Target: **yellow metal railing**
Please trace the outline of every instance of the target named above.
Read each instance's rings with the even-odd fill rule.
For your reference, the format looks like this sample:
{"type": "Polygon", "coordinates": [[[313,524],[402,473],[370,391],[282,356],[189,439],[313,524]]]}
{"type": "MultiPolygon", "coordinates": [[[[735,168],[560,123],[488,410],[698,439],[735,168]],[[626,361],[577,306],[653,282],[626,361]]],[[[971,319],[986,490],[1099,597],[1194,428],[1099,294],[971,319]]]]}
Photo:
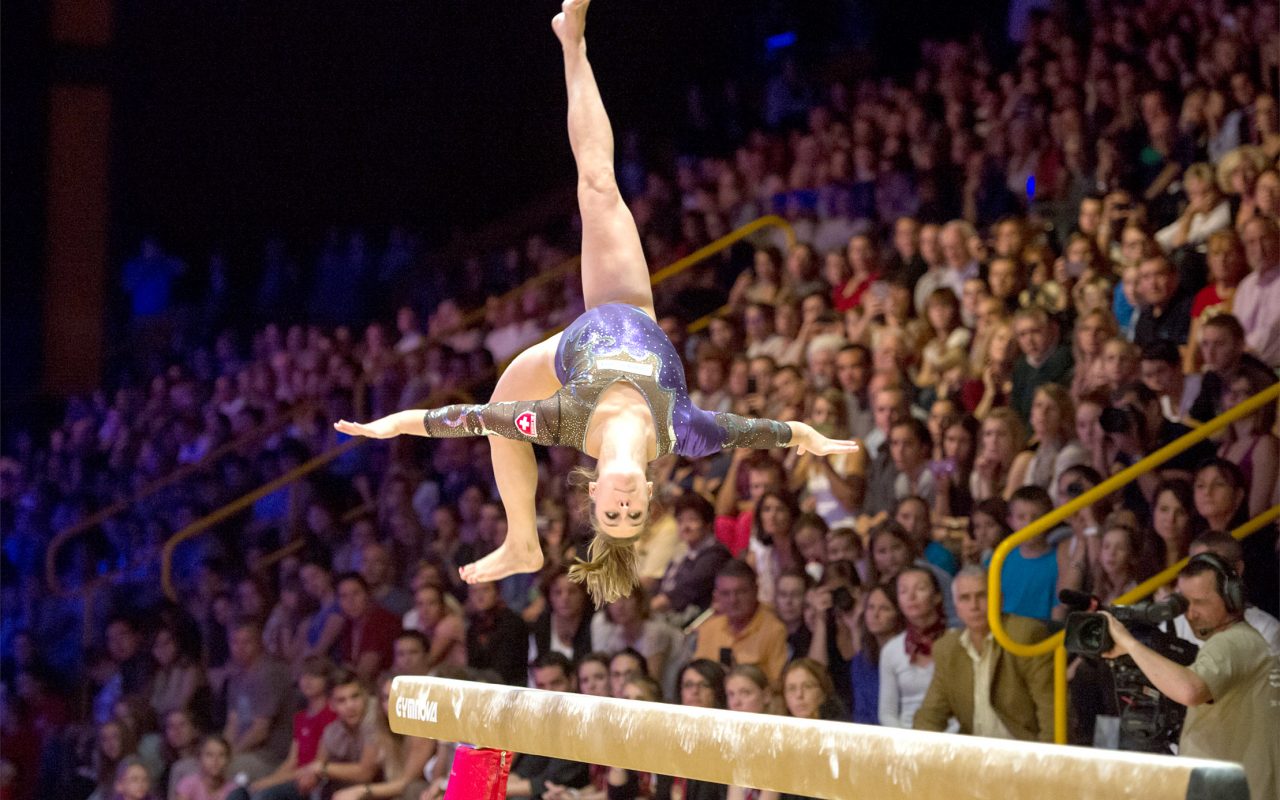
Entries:
{"type": "MultiPolygon", "coordinates": [[[[351,439],[313,458],[286,474],[214,511],[177,532],[164,544],[161,556],[161,579],[164,593],[175,602],[179,598],[172,579],[172,558],[178,546],[251,505],[258,500],[310,473],[362,444],[365,439],[351,439]]],[[[747,224],[661,269],[651,277],[651,284],[656,285],[680,274],[696,264],[766,227],[781,227],[790,246],[796,242],[794,230],[786,220],[776,215],[767,215],[747,224]]],[[[264,557],[260,563],[275,563],[300,549],[300,542],[291,542],[264,557]]],[[[518,291],[559,276],[542,274],[528,281],[518,291]]],[[[554,268],[552,272],[564,272],[581,262],[579,258],[572,258],[554,268]]]]}
{"type": "MultiPolygon", "coordinates": [[[[1054,653],[1054,740],[1059,743],[1067,743],[1067,655],[1063,645],[1065,634],[1061,631],[1033,645],[1012,640],[1002,624],[1001,572],[1006,558],[1019,545],[1050,530],[1077,512],[1116,491],[1220,430],[1280,399],[1280,384],[1276,384],[1197,428],[1120,472],[1005,539],[994,551],[988,573],[988,618],[993,635],[999,644],[1015,656],[1028,657],[1054,653]]],[[[1130,603],[1145,596],[1172,579],[1185,564],[1184,560],[1153,577],[1118,599],[1118,603],[1130,603]]],[[[1280,516],[1280,505],[1264,513],[1232,533],[1237,538],[1243,538],[1280,516]]]]}

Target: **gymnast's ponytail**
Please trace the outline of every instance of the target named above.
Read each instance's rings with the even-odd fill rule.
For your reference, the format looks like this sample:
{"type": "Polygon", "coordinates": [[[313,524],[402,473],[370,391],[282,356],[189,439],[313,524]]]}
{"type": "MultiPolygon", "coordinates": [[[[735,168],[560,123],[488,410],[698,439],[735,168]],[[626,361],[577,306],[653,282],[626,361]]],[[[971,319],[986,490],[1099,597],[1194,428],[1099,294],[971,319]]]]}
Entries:
{"type": "Polygon", "coordinates": [[[568,574],[571,580],[584,584],[595,605],[599,607],[629,595],[638,583],[638,556],[634,538],[618,539],[597,530],[588,548],[589,560],[576,559],[574,564],[569,567],[568,574]]]}

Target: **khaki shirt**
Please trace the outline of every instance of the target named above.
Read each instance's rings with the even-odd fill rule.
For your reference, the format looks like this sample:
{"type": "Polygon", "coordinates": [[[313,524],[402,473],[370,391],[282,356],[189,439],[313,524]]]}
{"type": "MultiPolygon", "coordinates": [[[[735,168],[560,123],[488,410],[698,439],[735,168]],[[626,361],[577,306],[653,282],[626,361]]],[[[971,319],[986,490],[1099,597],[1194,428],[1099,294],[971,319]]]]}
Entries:
{"type": "Polygon", "coordinates": [[[1245,770],[1253,800],[1272,800],[1280,796],[1280,661],[1269,654],[1266,642],[1256,630],[1245,622],[1240,622],[1210,637],[1200,650],[1190,669],[1205,682],[1213,698],[1212,702],[1189,708],[1180,739],[1180,755],[1224,760],[1241,764],[1245,770]]]}

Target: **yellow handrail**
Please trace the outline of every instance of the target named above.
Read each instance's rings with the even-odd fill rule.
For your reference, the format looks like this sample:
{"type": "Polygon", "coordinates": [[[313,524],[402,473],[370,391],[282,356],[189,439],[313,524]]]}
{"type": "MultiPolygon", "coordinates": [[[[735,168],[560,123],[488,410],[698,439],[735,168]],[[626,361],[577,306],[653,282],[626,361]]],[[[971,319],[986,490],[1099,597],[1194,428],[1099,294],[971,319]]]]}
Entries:
{"type": "MultiPolygon", "coordinates": [[[[1054,652],[1055,742],[1066,743],[1067,733],[1066,692],[1066,655],[1062,645],[1066,634],[1061,631],[1035,644],[1019,643],[1010,638],[1002,623],[1001,573],[1006,558],[1018,545],[1048,531],[1077,512],[1116,491],[1220,430],[1280,399],[1280,384],[1275,384],[1109,478],[1093,488],[1008,537],[995,548],[988,570],[988,620],[994,637],[999,644],[1015,656],[1030,657],[1054,652]]],[[[1178,570],[1171,567],[1137,588],[1152,585],[1150,591],[1167,582],[1178,570]]],[[[1251,522],[1232,533],[1239,539],[1266,524],[1265,520],[1250,529],[1251,522]]],[[[1137,589],[1119,599],[1131,602],[1137,589]]],[[[1280,516],[1280,508],[1265,512],[1259,519],[1275,513],[1280,516]]]]}
{"type": "MultiPolygon", "coordinates": [[[[178,598],[172,580],[172,556],[177,546],[210,528],[265,496],[322,466],[363,443],[365,439],[351,439],[315,457],[280,477],[194,522],[174,534],[165,544],[162,551],[161,578],[165,594],[175,602],[178,598]]],[[[773,226],[782,228],[789,244],[794,244],[796,238],[792,226],[784,219],[776,215],[766,215],[737,229],[660,270],[651,277],[651,284],[655,285],[683,272],[700,261],[725,249],[762,228],[773,226]]],[[[291,542],[264,557],[263,562],[273,563],[302,545],[291,542]]],[[[574,258],[562,263],[553,270],[561,270],[578,263],[580,259],[574,258]]],[[[546,276],[535,276],[525,287],[537,279],[550,280],[546,276]]]]}

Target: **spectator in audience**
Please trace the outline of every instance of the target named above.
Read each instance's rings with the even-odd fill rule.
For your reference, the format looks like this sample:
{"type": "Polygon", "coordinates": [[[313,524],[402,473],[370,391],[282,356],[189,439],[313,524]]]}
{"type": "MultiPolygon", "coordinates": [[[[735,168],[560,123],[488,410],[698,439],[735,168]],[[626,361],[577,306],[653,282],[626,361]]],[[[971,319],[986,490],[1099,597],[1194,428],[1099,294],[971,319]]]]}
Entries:
{"type": "Polygon", "coordinates": [[[1068,345],[1060,343],[1057,325],[1042,308],[1032,306],[1018,311],[1014,318],[1014,331],[1021,354],[1014,366],[1009,404],[1025,422],[1029,419],[1034,392],[1041,384],[1054,383],[1067,387],[1071,386],[1073,365],[1071,349],[1068,345]]]}
{"type": "Polygon", "coordinates": [[[1255,217],[1244,226],[1241,236],[1251,272],[1241,280],[1232,311],[1243,327],[1249,349],[1264,363],[1273,369],[1280,368],[1280,323],[1280,230],[1275,219],[1268,217],[1255,217]]]}
{"type": "Polygon", "coordinates": [[[143,646],[142,634],[134,620],[124,616],[118,616],[108,621],[106,628],[106,649],[111,665],[111,671],[93,701],[94,720],[100,723],[109,718],[116,703],[122,698],[140,695],[148,689],[154,670],[151,654],[143,646]]]}
{"type": "Polygon", "coordinates": [[[1056,485],[1058,478],[1067,467],[1089,462],[1089,454],[1074,438],[1075,410],[1070,395],[1062,386],[1050,383],[1039,387],[1034,391],[1030,420],[1033,446],[1018,455],[1011,466],[1008,486],[1038,486],[1048,489],[1056,485]]]}
{"type": "Polygon", "coordinates": [[[886,642],[880,655],[878,716],[880,725],[910,728],[934,674],[933,645],[946,629],[941,589],[933,572],[913,565],[900,572],[894,582],[896,596],[905,624],[905,631],[886,642]]]}
{"type": "Polygon", "coordinates": [[[1231,227],[1231,206],[1227,199],[1219,194],[1212,166],[1207,163],[1199,162],[1191,165],[1184,171],[1182,185],[1188,202],[1182,214],[1173,222],[1155,233],[1154,239],[1167,253],[1183,247],[1200,245],[1214,233],[1231,227]]]}
{"type": "Polygon", "coordinates": [[[155,633],[151,653],[157,668],[152,681],[150,705],[156,716],[163,719],[170,711],[190,709],[199,691],[207,689],[204,672],[197,661],[196,654],[183,651],[176,629],[161,626],[155,633]]]}
{"type": "Polygon", "coordinates": [[[628,681],[636,677],[650,675],[646,659],[638,651],[628,648],[616,652],[609,662],[609,687],[611,696],[618,698],[623,697],[623,688],[628,681]]]}
{"type": "MultiPolygon", "coordinates": [[[[1241,541],[1222,531],[1205,531],[1190,544],[1188,555],[1193,557],[1202,553],[1213,553],[1223,560],[1244,582],[1246,565],[1241,541]]],[[[1272,656],[1280,654],[1280,620],[1251,604],[1246,604],[1243,613],[1244,620],[1260,634],[1266,642],[1272,656]]],[[[1198,635],[1184,613],[1174,620],[1175,631],[1180,638],[1202,647],[1204,640],[1198,635]]]]}
{"type": "Polygon", "coordinates": [[[1143,540],[1138,530],[1133,525],[1132,515],[1127,512],[1122,511],[1114,513],[1104,521],[1101,532],[1097,572],[1092,576],[1093,592],[1104,603],[1113,603],[1123,595],[1136,587],[1139,579],[1143,577],[1141,567],[1143,540]]]}
{"type": "Polygon", "coordinates": [[[891,429],[889,443],[890,452],[896,474],[894,485],[894,500],[899,502],[908,497],[919,497],[925,502],[926,510],[934,505],[937,489],[935,473],[929,468],[929,459],[933,446],[933,441],[926,424],[913,417],[894,424],[891,429]]]}
{"type": "Polygon", "coordinates": [[[227,773],[230,759],[230,748],[225,739],[217,735],[209,735],[202,740],[199,747],[199,770],[186,776],[176,787],[176,800],[225,800],[237,786],[227,773]]]}
{"type": "Polygon", "coordinates": [[[530,629],[528,661],[532,661],[550,651],[561,653],[572,661],[597,649],[592,647],[592,624],[591,615],[588,611],[588,597],[584,585],[570,580],[567,567],[543,576],[541,582],[542,592],[549,600],[547,608],[530,629]]]}
{"type": "Polygon", "coordinates": [[[894,588],[882,584],[874,587],[861,595],[859,603],[855,606],[851,631],[853,635],[855,652],[850,662],[850,679],[852,687],[852,721],[864,724],[879,724],[879,711],[880,655],[885,645],[903,630],[905,624],[897,604],[894,588]]]}
{"type": "Polygon", "coordinates": [[[333,584],[332,575],[327,565],[316,560],[303,562],[299,569],[299,576],[305,592],[317,609],[311,616],[304,620],[299,632],[302,658],[330,653],[337,644],[344,631],[346,625],[333,584]]]}
{"type": "Polygon", "coordinates": [[[910,417],[909,406],[904,392],[900,387],[881,389],[875,393],[873,401],[873,412],[876,428],[868,435],[865,443],[870,461],[867,468],[867,487],[863,505],[863,513],[871,516],[891,509],[897,498],[896,489],[898,474],[894,461],[890,444],[890,434],[894,426],[910,417]]]}
{"type": "Polygon", "coordinates": [[[609,665],[610,659],[607,653],[601,652],[594,652],[582,658],[578,661],[575,671],[575,678],[578,691],[584,695],[600,697],[611,697],[609,675],[609,665]]]}
{"type": "Polygon", "coordinates": [[[339,605],[346,625],[336,647],[342,663],[353,669],[368,686],[380,671],[390,666],[394,641],[401,631],[400,618],[374,601],[366,580],[359,573],[344,573],[335,580],[335,587],[339,605]]]}
{"type": "Polygon", "coordinates": [[[390,671],[396,674],[409,675],[426,675],[429,671],[425,668],[428,649],[428,640],[421,632],[414,630],[407,630],[401,632],[393,642],[393,654],[390,671]]]}
{"type": "Polygon", "coordinates": [[[1191,311],[1194,295],[1192,288],[1184,284],[1173,264],[1164,255],[1157,255],[1143,260],[1139,266],[1139,294],[1142,301],[1141,309],[1134,331],[1133,341],[1140,347],[1161,340],[1181,344],[1188,340],[1191,322],[1191,311]]]}
{"type": "MultiPolygon", "coordinates": [[[[1058,583],[1062,548],[1054,548],[1049,541],[1048,532],[1044,532],[1020,545],[1010,552],[1004,564],[1001,578],[1003,602],[1002,612],[1044,621],[1049,620],[1057,603],[1058,583]]],[[[1054,504],[1047,491],[1040,486],[1024,486],[1015,491],[1009,501],[1009,527],[1015,532],[1020,531],[1036,520],[1053,510],[1054,504]]]]}
{"type": "Polygon", "coordinates": [[[786,629],[773,612],[759,602],[756,572],[747,564],[731,560],[717,573],[713,597],[716,613],[699,628],[695,658],[722,662],[732,666],[740,664],[757,664],[774,681],[779,677],[786,658],[786,629]]]}
{"type": "MultiPolygon", "coordinates": [[[[791,467],[790,489],[812,504],[815,512],[831,527],[850,522],[860,507],[865,486],[866,454],[860,449],[850,453],[839,453],[824,457],[808,453],[795,457],[791,467]]],[[[848,425],[848,405],[840,390],[833,387],[822,391],[813,398],[808,422],[825,435],[845,439],[851,436],[848,425]]]]}
{"type": "Polygon", "coordinates": [[[427,673],[438,665],[466,666],[467,652],[467,635],[465,622],[460,614],[454,612],[447,601],[448,597],[438,584],[428,583],[419,588],[414,595],[414,608],[417,612],[414,625],[405,628],[419,631],[425,636],[429,644],[423,668],[427,673]]]}
{"type": "Polygon", "coordinates": [[[824,665],[807,658],[799,658],[791,661],[784,668],[781,681],[784,704],[788,716],[804,719],[818,719],[846,721],[848,716],[836,698],[830,675],[824,665]]]}
{"type": "Polygon", "coordinates": [[[975,505],[970,515],[967,536],[962,545],[961,562],[966,565],[976,564],[985,567],[989,564],[995,547],[1012,533],[1008,523],[1008,509],[1003,499],[997,497],[985,500],[975,505]]]}
{"type": "Polygon", "coordinates": [[[230,633],[231,669],[226,686],[226,723],[222,734],[232,749],[231,770],[233,774],[245,773],[252,780],[270,773],[287,753],[292,709],[289,674],[285,666],[270,659],[263,651],[260,625],[251,619],[236,622],[230,633]]]}
{"type": "Polygon", "coordinates": [[[1156,565],[1161,570],[1171,567],[1187,556],[1190,543],[1198,521],[1195,509],[1193,491],[1190,482],[1180,478],[1168,478],[1161,481],[1155,492],[1152,508],[1152,529],[1159,541],[1156,565]]]}
{"type": "Polygon", "coordinates": [[[1250,269],[1242,243],[1233,230],[1217,231],[1208,238],[1206,254],[1209,281],[1195,296],[1192,307],[1192,324],[1187,342],[1187,354],[1184,361],[1185,371],[1189,374],[1198,372],[1202,362],[1199,345],[1201,327],[1206,320],[1220,313],[1231,313],[1237,288],[1250,269]]]}
{"type": "Polygon", "coordinates": [[[1194,398],[1186,391],[1188,381],[1181,368],[1182,359],[1177,346],[1170,342],[1159,341],[1142,348],[1140,367],[1141,382],[1158,395],[1162,414],[1168,420],[1179,423],[1184,417],[1187,409],[1194,398]]]}
{"type": "Polygon", "coordinates": [[[150,775],[136,754],[136,739],[126,726],[116,720],[108,720],[98,726],[91,765],[96,787],[87,800],[109,800],[114,796],[112,791],[118,791],[118,776],[128,769],[135,766],[140,768],[149,791],[150,775]]]}
{"type": "Polygon", "coordinates": [[[1203,326],[1200,336],[1200,348],[1203,364],[1202,372],[1198,375],[1189,376],[1187,392],[1195,396],[1188,413],[1191,419],[1199,421],[1208,421],[1216,415],[1225,376],[1243,367],[1265,373],[1269,371],[1268,367],[1246,350],[1246,333],[1235,315],[1222,313],[1209,318],[1203,326]]]}
{"type": "MultiPolygon", "coordinates": [[[[1248,520],[1248,485],[1238,464],[1219,457],[1205,460],[1194,475],[1193,487],[1196,512],[1204,521],[1207,530],[1232,531],[1248,520]]],[[[1254,566],[1247,588],[1247,599],[1273,616],[1280,615],[1280,577],[1274,550],[1277,536],[1275,526],[1269,526],[1244,540],[1244,561],[1254,566]]]]}
{"type": "MultiPolygon", "coordinates": [[[[1247,506],[1250,517],[1259,515],[1276,503],[1280,501],[1276,486],[1280,480],[1280,443],[1273,432],[1276,425],[1276,403],[1266,405],[1257,412],[1228,426],[1218,448],[1218,456],[1238,465],[1249,487],[1247,506]]],[[[1264,390],[1276,382],[1276,377],[1256,370],[1239,368],[1225,377],[1217,413],[1224,413],[1264,390]]]]}
{"type": "Polygon", "coordinates": [[[716,521],[715,526],[716,537],[735,556],[739,556],[749,545],[755,510],[764,492],[781,490],[785,485],[785,474],[781,464],[767,455],[743,448],[735,451],[731,457],[729,468],[716,495],[715,506],[716,521]],[[744,469],[747,474],[747,498],[740,498],[740,473],[744,469]]]}
{"type": "Polygon", "coordinates": [[[794,528],[799,516],[799,509],[795,500],[789,493],[782,491],[767,491],[760,498],[754,518],[750,542],[744,560],[756,573],[759,579],[760,602],[772,606],[777,577],[783,570],[804,566],[794,540],[794,528]]]}
{"type": "Polygon", "coordinates": [[[715,510],[706,499],[696,493],[686,493],[675,500],[675,515],[678,534],[684,549],[683,555],[677,555],[670,563],[655,595],[649,604],[652,612],[672,614],[678,620],[690,619],[702,610],[711,606],[711,595],[715,574],[732,556],[714,534],[715,510]]]}
{"type": "Polygon", "coordinates": [[[366,582],[373,600],[384,609],[400,618],[413,607],[413,599],[411,594],[395,583],[395,575],[390,552],[384,545],[374,542],[362,547],[359,572],[366,582]]]}
{"type": "Polygon", "coordinates": [[[244,800],[251,796],[256,800],[264,796],[262,791],[291,782],[298,775],[298,770],[312,764],[317,756],[323,732],[337,717],[335,710],[329,705],[335,671],[331,662],[323,657],[309,657],[302,664],[302,672],[296,682],[305,706],[294,714],[292,722],[292,739],[288,753],[273,772],[232,793],[228,800],[244,800]]]}
{"type": "Polygon", "coordinates": [[[994,497],[1007,498],[1016,488],[1011,481],[1013,462],[1025,445],[1026,437],[1024,425],[1012,409],[1001,407],[993,410],[982,423],[980,440],[969,487],[972,500],[978,502],[994,497]]]}
{"type": "Polygon", "coordinates": [[[163,738],[162,757],[166,765],[166,775],[159,784],[167,787],[166,797],[174,796],[179,782],[188,775],[199,771],[199,751],[200,734],[193,720],[192,712],[183,709],[169,711],[163,718],[163,738]]]}
{"type": "Polygon", "coordinates": [[[1074,372],[1071,387],[1071,397],[1077,399],[1086,393],[1108,384],[1109,380],[1104,368],[1104,348],[1107,343],[1119,337],[1119,329],[1110,311],[1095,309],[1082,315],[1074,324],[1073,349],[1074,372]]]}
{"type": "MultiPolygon", "coordinates": [[[[543,798],[549,787],[567,787],[573,789],[580,789],[590,784],[589,766],[583,763],[522,753],[517,755],[511,769],[506,796],[510,798],[529,798],[536,800],[543,798]]],[[[531,665],[535,689],[565,692],[574,691],[571,663],[562,653],[549,651],[539,656],[531,665]]]]}
{"type": "Polygon", "coordinates": [[[151,790],[152,780],[144,765],[138,759],[130,757],[121,762],[114,775],[112,800],[158,800],[151,790]]]}
{"type": "Polygon", "coordinates": [[[631,595],[608,604],[593,616],[590,625],[593,650],[614,652],[626,648],[633,648],[645,657],[650,673],[659,678],[665,675],[669,657],[679,645],[680,632],[664,621],[650,617],[648,598],[642,587],[637,587],[631,595]]]}
{"type": "Polygon", "coordinates": [[[468,666],[478,670],[492,670],[500,676],[503,683],[519,686],[527,684],[527,669],[528,631],[522,618],[503,604],[494,583],[487,582],[469,585],[466,649],[468,666]]]}
{"type": "MultiPolygon", "coordinates": [[[[918,730],[945,731],[950,719],[956,719],[962,734],[1046,742],[1053,741],[1053,670],[1051,654],[1021,659],[1005,651],[993,638],[988,621],[986,571],[980,566],[966,566],[956,577],[952,585],[955,603],[965,627],[948,631],[934,644],[935,672],[922,704],[913,717],[913,726],[918,730]]],[[[1048,631],[1042,623],[1009,615],[1002,620],[1012,639],[1031,644],[1048,636],[1048,631]]]]}

